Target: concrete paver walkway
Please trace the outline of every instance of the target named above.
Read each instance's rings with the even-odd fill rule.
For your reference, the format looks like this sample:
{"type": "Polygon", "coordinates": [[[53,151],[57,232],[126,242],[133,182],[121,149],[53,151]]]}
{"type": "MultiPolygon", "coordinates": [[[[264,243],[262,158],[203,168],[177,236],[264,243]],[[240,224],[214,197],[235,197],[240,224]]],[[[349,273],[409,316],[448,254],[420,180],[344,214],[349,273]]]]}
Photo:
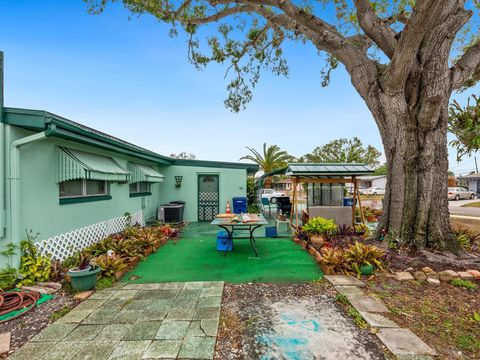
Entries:
{"type": "Polygon", "coordinates": [[[187,282],[182,283],[132,284],[121,283],[112,288],[97,292],[62,318],[46,328],[11,356],[11,359],[93,359],[97,360],[106,359],[110,360],[117,359],[213,359],[219,321],[221,301],[223,290],[223,282],[187,282]]]}

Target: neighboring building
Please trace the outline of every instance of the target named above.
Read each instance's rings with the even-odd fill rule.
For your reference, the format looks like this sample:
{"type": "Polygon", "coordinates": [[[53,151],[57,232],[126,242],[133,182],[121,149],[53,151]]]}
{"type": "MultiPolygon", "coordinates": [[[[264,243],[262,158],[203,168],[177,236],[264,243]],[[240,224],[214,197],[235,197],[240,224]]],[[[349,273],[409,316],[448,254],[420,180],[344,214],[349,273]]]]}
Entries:
{"type": "Polygon", "coordinates": [[[273,187],[275,190],[284,191],[292,191],[292,180],[290,179],[281,179],[283,180],[276,181],[274,182],[273,187]]]}
{"type": "MultiPolygon", "coordinates": [[[[48,112],[43,111],[3,107],[3,86],[0,87],[0,244],[14,243],[18,245],[25,236],[25,229],[38,233],[39,249],[61,259],[77,248],[81,248],[110,234],[122,230],[129,219],[142,224],[155,219],[159,205],[178,200],[186,202],[184,221],[209,221],[218,213],[225,211],[226,202],[236,196],[246,196],[246,183],[247,173],[255,173],[259,167],[253,164],[173,159],[153,152],[48,112]]],[[[2,77],[3,61],[0,51],[0,84],[3,85],[2,77]]],[[[0,267],[4,267],[8,259],[0,258],[0,267]]],[[[18,264],[18,253],[11,263],[18,264]]]]}
{"type": "Polygon", "coordinates": [[[473,173],[468,175],[460,177],[458,180],[458,186],[463,186],[468,187],[469,190],[474,192],[476,193],[480,193],[480,173],[473,173]]]}
{"type": "Polygon", "coordinates": [[[377,187],[385,189],[387,181],[387,179],[386,175],[380,175],[376,176],[362,176],[358,177],[359,183],[359,187],[367,188],[372,187],[377,187]]]}

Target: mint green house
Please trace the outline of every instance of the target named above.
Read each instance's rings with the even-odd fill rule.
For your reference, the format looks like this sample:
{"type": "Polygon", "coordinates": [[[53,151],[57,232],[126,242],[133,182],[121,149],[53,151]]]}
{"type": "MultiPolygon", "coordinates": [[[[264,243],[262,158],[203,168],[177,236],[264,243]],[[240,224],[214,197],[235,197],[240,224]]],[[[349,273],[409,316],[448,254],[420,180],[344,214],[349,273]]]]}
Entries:
{"type": "MultiPolygon", "coordinates": [[[[84,247],[108,235],[122,230],[128,221],[143,224],[157,219],[157,212],[160,205],[174,201],[185,201],[184,220],[188,222],[211,220],[216,213],[225,211],[226,202],[237,196],[246,196],[246,176],[259,170],[255,164],[173,159],[153,152],[45,111],[3,107],[3,55],[0,51],[0,248],[11,242],[18,244],[24,237],[27,229],[39,234],[37,238],[39,249],[61,260],[77,249],[84,247]]],[[[1,258],[0,267],[4,267],[9,259],[1,258]]],[[[19,259],[18,254],[11,262],[16,265],[19,259]]]]}

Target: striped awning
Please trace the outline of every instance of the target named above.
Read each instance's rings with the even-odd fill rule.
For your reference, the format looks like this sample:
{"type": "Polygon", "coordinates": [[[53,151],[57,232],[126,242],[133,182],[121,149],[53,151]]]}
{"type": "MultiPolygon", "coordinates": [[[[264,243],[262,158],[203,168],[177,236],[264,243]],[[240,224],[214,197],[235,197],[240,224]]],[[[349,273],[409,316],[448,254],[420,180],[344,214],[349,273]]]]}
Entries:
{"type": "Polygon", "coordinates": [[[153,183],[158,182],[162,182],[164,178],[162,174],[153,169],[151,166],[134,163],[129,163],[128,168],[131,174],[130,182],[134,183],[139,182],[149,182],[153,183]]]}
{"type": "Polygon", "coordinates": [[[130,175],[129,171],[120,166],[115,160],[109,157],[72,149],[61,147],[58,148],[57,171],[57,182],[61,182],[70,180],[81,179],[103,180],[110,181],[130,181],[130,175]]]}
{"type": "Polygon", "coordinates": [[[366,164],[362,163],[289,163],[285,175],[290,176],[322,177],[331,176],[351,176],[370,175],[374,173],[374,170],[366,164]]]}

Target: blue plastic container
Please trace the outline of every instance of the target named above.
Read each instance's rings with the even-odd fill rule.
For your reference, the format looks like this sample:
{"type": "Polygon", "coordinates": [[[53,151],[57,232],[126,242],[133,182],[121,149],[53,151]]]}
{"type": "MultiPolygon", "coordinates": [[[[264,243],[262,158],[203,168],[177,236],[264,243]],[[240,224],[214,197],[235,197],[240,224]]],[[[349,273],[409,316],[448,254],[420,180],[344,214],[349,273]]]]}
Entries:
{"type": "Polygon", "coordinates": [[[217,251],[223,251],[221,252],[228,251],[232,251],[233,245],[233,240],[231,243],[229,240],[228,233],[225,231],[219,231],[217,234],[217,251]]]}
{"type": "Polygon", "coordinates": [[[270,227],[265,227],[265,235],[268,239],[268,237],[272,238],[276,238],[278,236],[276,227],[274,226],[270,227]]]}
{"type": "Polygon", "coordinates": [[[343,200],[343,206],[353,206],[353,198],[349,197],[344,197],[343,200]]]}
{"type": "Polygon", "coordinates": [[[233,197],[232,199],[233,207],[233,211],[235,214],[246,213],[247,213],[247,198],[245,197],[233,197]]]}

